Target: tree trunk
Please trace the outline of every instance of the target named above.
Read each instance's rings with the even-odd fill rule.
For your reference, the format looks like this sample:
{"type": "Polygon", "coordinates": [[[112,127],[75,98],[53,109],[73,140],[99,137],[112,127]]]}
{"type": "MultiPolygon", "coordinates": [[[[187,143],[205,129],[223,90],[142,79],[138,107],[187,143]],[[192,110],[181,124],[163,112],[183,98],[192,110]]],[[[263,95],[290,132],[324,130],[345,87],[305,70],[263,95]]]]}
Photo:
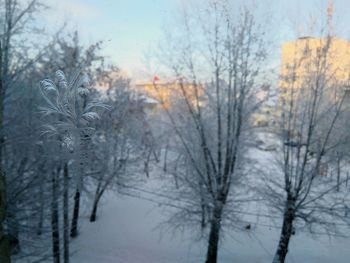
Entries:
{"type": "Polygon", "coordinates": [[[0,42],[0,262],[7,263],[11,263],[10,251],[10,247],[8,238],[4,230],[4,226],[6,215],[6,180],[3,168],[3,149],[4,145],[3,128],[3,123],[4,101],[5,90],[4,79],[4,75],[5,67],[3,57],[3,53],[7,54],[3,49],[1,41],[0,42]]]}
{"type": "Polygon", "coordinates": [[[286,210],[284,214],[283,220],[283,224],[282,228],[279,242],[278,247],[273,260],[273,263],[284,263],[288,250],[289,242],[293,231],[294,209],[294,203],[292,200],[288,200],[286,210]]]}
{"type": "Polygon", "coordinates": [[[8,223],[7,222],[8,228],[8,237],[10,244],[10,250],[11,254],[15,254],[19,253],[20,249],[19,232],[19,224],[18,219],[16,215],[17,209],[17,205],[14,204],[11,210],[11,213],[8,209],[7,213],[8,223]]]}
{"type": "Polygon", "coordinates": [[[39,208],[39,217],[38,224],[37,235],[41,235],[42,233],[44,217],[44,202],[45,204],[44,195],[44,189],[43,182],[44,181],[40,180],[39,191],[39,199],[40,197],[39,203],[40,201],[39,208]]]}
{"type": "Polygon", "coordinates": [[[214,208],[214,211],[213,218],[211,222],[209,238],[208,243],[207,257],[205,262],[208,263],[217,263],[219,236],[221,227],[222,209],[222,205],[216,205],[218,206],[214,208]]]}
{"type": "Polygon", "coordinates": [[[150,151],[147,155],[147,157],[145,161],[144,162],[144,171],[146,175],[147,178],[149,178],[149,165],[151,154],[152,152],[150,151]]]}
{"type": "Polygon", "coordinates": [[[64,249],[64,263],[69,263],[69,191],[68,193],[69,187],[69,179],[68,166],[67,161],[64,165],[64,183],[63,204],[63,221],[64,227],[63,231],[64,231],[63,235],[64,249]]]}
{"type": "Polygon", "coordinates": [[[3,263],[9,263],[11,262],[10,251],[10,246],[8,237],[5,233],[4,228],[3,228],[6,215],[6,201],[5,180],[5,176],[3,175],[1,167],[0,168],[0,219],[0,262],[3,263]]]}
{"type": "Polygon", "coordinates": [[[97,209],[98,205],[101,195],[100,190],[101,190],[102,182],[101,180],[100,180],[97,187],[95,195],[93,204],[93,208],[90,216],[90,222],[95,222],[96,220],[97,209]]]}
{"type": "Polygon", "coordinates": [[[205,229],[206,225],[206,204],[203,191],[203,186],[201,182],[200,185],[200,190],[201,206],[201,226],[202,230],[205,229]]]}
{"type": "Polygon", "coordinates": [[[340,158],[337,158],[337,192],[341,191],[340,190],[340,177],[341,173],[340,162],[340,158]]]}
{"type": "MultiPolygon", "coordinates": [[[[51,217],[52,237],[52,241],[53,261],[55,263],[60,263],[60,247],[59,226],[59,222],[58,201],[58,195],[57,191],[58,191],[57,179],[57,175],[53,172],[52,177],[52,190],[51,211],[51,217]]],[[[59,173],[58,171],[57,174],[59,173]]]]}
{"type": "Polygon", "coordinates": [[[165,149],[164,157],[163,166],[163,171],[166,172],[167,172],[167,158],[169,146],[169,139],[168,139],[165,149]]]}
{"type": "Polygon", "coordinates": [[[94,201],[93,206],[92,212],[90,218],[90,222],[95,222],[96,220],[97,209],[99,200],[100,199],[95,197],[94,201]]]}
{"type": "Polygon", "coordinates": [[[74,198],[74,205],[72,221],[71,230],[70,236],[73,238],[77,236],[78,234],[78,221],[80,205],[80,193],[79,189],[76,189],[76,192],[74,198]]]}

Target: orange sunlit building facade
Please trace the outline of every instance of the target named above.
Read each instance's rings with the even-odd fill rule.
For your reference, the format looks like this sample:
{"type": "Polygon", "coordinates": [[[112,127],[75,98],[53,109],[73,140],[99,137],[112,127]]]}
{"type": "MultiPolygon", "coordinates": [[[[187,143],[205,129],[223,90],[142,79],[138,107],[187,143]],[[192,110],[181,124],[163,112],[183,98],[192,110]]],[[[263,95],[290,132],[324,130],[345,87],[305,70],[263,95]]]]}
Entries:
{"type": "Polygon", "coordinates": [[[294,100],[301,99],[305,90],[313,88],[316,82],[316,78],[322,79],[330,89],[328,95],[335,98],[349,87],[350,65],[350,42],[336,37],[322,38],[303,37],[291,42],[284,43],[281,50],[282,56],[279,86],[279,110],[288,105],[293,97],[294,100]]]}
{"type": "Polygon", "coordinates": [[[198,102],[201,103],[203,98],[204,93],[204,89],[202,85],[194,84],[189,82],[176,80],[174,81],[162,81],[158,79],[155,81],[143,82],[139,82],[135,84],[136,91],[143,93],[146,97],[151,99],[151,104],[152,102],[154,110],[162,108],[168,109],[178,101],[186,98],[195,107],[194,103],[198,102]]]}

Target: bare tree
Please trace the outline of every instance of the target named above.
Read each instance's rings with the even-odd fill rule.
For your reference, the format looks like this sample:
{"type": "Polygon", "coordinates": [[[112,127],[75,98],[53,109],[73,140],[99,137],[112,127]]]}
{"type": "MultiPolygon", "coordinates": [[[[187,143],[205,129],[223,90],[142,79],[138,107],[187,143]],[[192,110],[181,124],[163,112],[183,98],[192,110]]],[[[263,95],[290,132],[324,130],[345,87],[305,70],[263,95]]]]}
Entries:
{"type": "Polygon", "coordinates": [[[93,171],[91,177],[96,186],[90,220],[92,223],[96,220],[98,205],[103,195],[108,188],[122,187],[136,178],[128,172],[129,166],[134,165],[142,159],[142,146],[141,139],[143,131],[141,125],[145,121],[145,117],[142,100],[135,96],[131,90],[129,84],[130,80],[119,76],[119,70],[111,68],[111,71],[107,70],[104,75],[103,81],[98,82],[107,86],[105,103],[110,104],[110,110],[106,116],[97,125],[99,132],[92,138],[93,146],[92,150],[95,161],[91,169],[93,171]]]}
{"type": "MultiPolygon", "coordinates": [[[[173,106],[166,110],[172,127],[177,135],[171,144],[181,156],[179,160],[184,169],[177,170],[177,174],[179,199],[183,201],[184,208],[174,217],[175,221],[181,219],[189,222],[197,222],[202,227],[209,226],[206,263],[216,263],[221,229],[224,223],[235,217],[230,210],[230,206],[239,204],[234,203],[239,191],[237,187],[242,181],[244,162],[246,155],[246,140],[249,136],[250,116],[254,108],[252,101],[257,88],[256,79],[260,71],[260,66],[266,55],[262,37],[263,35],[251,12],[246,7],[241,7],[237,21],[233,17],[232,2],[223,2],[212,1],[202,10],[197,10],[200,15],[185,12],[184,30],[185,36],[180,40],[170,39],[170,44],[177,44],[176,48],[169,48],[162,57],[173,71],[177,78],[174,92],[176,99],[173,106]],[[180,50],[177,54],[172,53],[173,49],[180,50]],[[200,37],[196,38],[196,32],[200,37]]],[[[156,80],[153,87],[159,91],[156,80]]]]}
{"type": "Polygon", "coordinates": [[[318,226],[322,226],[330,233],[336,231],[337,224],[341,224],[345,210],[344,201],[344,196],[335,194],[337,188],[341,181],[334,185],[326,174],[327,167],[331,165],[332,154],[344,137],[335,137],[335,131],[341,128],[339,121],[346,109],[344,101],[346,97],[346,90],[344,85],[348,82],[347,78],[339,80],[339,69],[348,77],[350,68],[334,68],[334,62],[336,49],[335,38],[328,36],[317,39],[310,38],[297,40],[292,51],[292,60],[283,64],[280,86],[281,90],[281,124],[280,128],[281,148],[278,152],[277,169],[270,171],[264,180],[269,188],[263,192],[273,206],[283,214],[283,221],[280,238],[273,262],[278,263],[284,262],[288,251],[289,243],[291,237],[301,222],[312,231],[317,230],[318,226]]]}
{"type": "Polygon", "coordinates": [[[31,63],[26,57],[24,59],[16,58],[13,55],[19,53],[23,55],[24,51],[19,44],[18,40],[25,32],[25,27],[32,18],[33,13],[34,13],[40,9],[41,5],[39,1],[33,0],[25,3],[14,0],[5,0],[0,2],[0,10],[1,16],[0,23],[1,27],[0,36],[0,138],[0,194],[1,198],[0,205],[0,257],[1,261],[6,263],[11,261],[8,242],[8,238],[4,231],[4,226],[7,214],[6,193],[6,177],[4,171],[4,149],[5,145],[4,130],[4,126],[5,98],[8,99],[11,87],[19,78],[23,72],[31,63]]]}

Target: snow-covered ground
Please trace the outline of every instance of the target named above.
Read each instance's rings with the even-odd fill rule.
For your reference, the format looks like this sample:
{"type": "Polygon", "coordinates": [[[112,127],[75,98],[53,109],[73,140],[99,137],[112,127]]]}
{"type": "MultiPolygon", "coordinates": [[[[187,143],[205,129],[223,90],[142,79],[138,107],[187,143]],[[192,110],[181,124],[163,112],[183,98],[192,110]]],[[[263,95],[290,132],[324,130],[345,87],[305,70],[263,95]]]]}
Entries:
{"type": "MultiPolygon", "coordinates": [[[[92,223],[88,222],[90,208],[82,212],[82,217],[80,223],[80,234],[78,238],[72,241],[73,256],[71,262],[76,263],[196,263],[204,262],[206,250],[206,240],[196,240],[196,235],[190,232],[178,233],[164,231],[158,226],[167,219],[163,207],[152,201],[144,199],[110,192],[103,199],[99,209],[97,222],[92,223]]],[[[262,204],[253,203],[246,208],[245,212],[262,215],[247,215],[244,219],[251,223],[251,229],[238,231],[227,229],[223,232],[219,252],[219,263],[271,263],[277,244],[282,220],[278,219],[278,214],[274,215],[268,214],[266,207],[262,204]],[[277,218],[272,222],[269,216],[277,218]]],[[[308,233],[298,232],[292,237],[287,258],[287,263],[350,263],[350,238],[330,237],[322,233],[312,236],[308,233]]],[[[265,143],[259,148],[251,149],[250,154],[254,163],[258,163],[269,166],[275,154],[272,148],[276,148],[275,141],[268,136],[257,137],[265,143]]],[[[150,177],[140,188],[153,192],[164,183],[160,171],[153,171],[150,177]]],[[[153,198],[145,191],[141,196],[153,198]]],[[[137,196],[137,191],[131,191],[137,196]]]]}
{"type": "MultiPolygon", "coordinates": [[[[205,241],[196,241],[188,234],[177,234],[161,231],[157,226],[166,219],[162,211],[162,207],[149,201],[133,197],[110,194],[103,201],[98,219],[95,223],[88,223],[88,210],[82,217],[80,235],[73,243],[73,250],[72,263],[79,263],[193,263],[204,262],[205,250],[205,241]]],[[[271,262],[278,238],[279,230],[273,227],[274,223],[270,223],[272,227],[257,225],[253,223],[252,229],[245,232],[226,231],[219,250],[219,262],[226,263],[263,263],[271,262]]],[[[291,239],[290,250],[287,257],[287,263],[348,263],[350,259],[350,240],[342,238],[330,239],[326,235],[318,236],[314,239],[307,234],[298,233],[291,239]]]]}

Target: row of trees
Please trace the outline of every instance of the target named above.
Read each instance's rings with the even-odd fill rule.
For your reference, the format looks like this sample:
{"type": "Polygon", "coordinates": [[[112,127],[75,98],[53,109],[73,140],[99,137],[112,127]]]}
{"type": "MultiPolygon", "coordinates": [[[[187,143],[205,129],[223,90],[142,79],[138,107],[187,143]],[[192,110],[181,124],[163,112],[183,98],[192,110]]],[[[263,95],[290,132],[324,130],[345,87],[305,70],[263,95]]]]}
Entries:
{"type": "MultiPolygon", "coordinates": [[[[85,195],[90,203],[91,211],[90,222],[95,221],[99,202],[108,188],[127,185],[131,181],[134,164],[141,162],[142,156],[149,150],[149,146],[144,143],[148,126],[143,109],[143,101],[130,90],[130,80],[121,74],[119,68],[107,64],[104,57],[100,55],[101,43],[97,43],[85,48],[80,44],[78,33],[64,34],[64,27],[53,38],[31,45],[34,39],[28,37],[36,28],[35,18],[46,6],[37,0],[27,1],[6,0],[0,2],[1,19],[0,44],[0,95],[1,112],[0,199],[0,262],[6,263],[23,258],[35,261],[42,260],[52,256],[54,262],[70,262],[69,240],[79,234],[79,218],[81,203],[85,195]],[[52,246],[52,254],[46,248],[50,239],[52,246]],[[43,48],[39,51],[34,46],[38,44],[43,48]],[[100,86],[100,92],[92,87],[100,86]]],[[[38,36],[43,39],[45,34],[41,32],[38,36]]]]}
{"type": "MultiPolygon", "coordinates": [[[[297,42],[291,52],[294,58],[283,66],[280,78],[280,97],[288,98],[276,108],[278,124],[273,130],[277,142],[276,156],[270,160],[258,160],[258,164],[254,164],[251,150],[256,134],[252,126],[252,115],[261,105],[258,94],[266,84],[269,43],[265,27],[258,20],[251,8],[236,5],[230,1],[209,1],[208,5],[184,10],[182,28],[169,37],[163,52],[159,55],[160,61],[168,68],[166,73],[177,77],[173,106],[169,110],[164,104],[169,126],[174,130],[175,135],[167,150],[174,153],[167,166],[170,176],[176,178],[175,188],[170,188],[178,209],[169,221],[174,226],[197,226],[208,239],[206,263],[217,263],[220,233],[225,226],[244,228],[246,212],[244,206],[259,199],[264,201],[274,215],[278,211],[283,217],[280,236],[273,262],[278,263],[285,262],[290,239],[295,232],[305,228],[316,232],[325,229],[328,234],[338,233],[348,222],[347,214],[348,192],[339,192],[340,187],[346,181],[340,172],[340,162],[346,159],[345,150],[349,146],[347,126],[348,119],[348,88],[350,67],[346,57],[340,63],[336,43],[331,31],[331,14],[317,39],[309,43],[307,39],[301,44],[297,42]],[[330,177],[320,175],[326,167],[338,169],[337,184],[333,183],[330,177]]],[[[160,91],[156,81],[153,88],[160,91]]]]}
{"type": "MultiPolygon", "coordinates": [[[[229,1],[209,1],[208,5],[194,11],[186,10],[180,34],[171,36],[159,55],[161,61],[177,79],[171,106],[164,105],[164,111],[158,113],[163,128],[154,132],[155,122],[149,125],[143,100],[130,90],[130,80],[122,77],[118,68],[108,65],[99,53],[101,42],[85,48],[79,44],[78,34],[62,37],[60,32],[39,52],[25,45],[28,25],[32,25],[34,14],[44,6],[35,0],[26,3],[13,0],[2,0],[0,4],[1,17],[0,49],[0,261],[7,263],[21,255],[38,261],[49,255],[44,253],[46,241],[51,239],[53,262],[69,262],[69,239],[78,235],[79,215],[82,199],[86,195],[91,202],[90,222],[95,221],[100,200],[108,188],[128,186],[138,180],[138,166],[144,163],[147,176],[150,156],[155,154],[155,137],[161,138],[162,132],[170,138],[162,145],[165,161],[164,170],[176,183],[167,185],[167,193],[173,200],[169,204],[178,208],[169,222],[174,226],[192,225],[199,228],[207,238],[206,263],[217,263],[220,237],[224,227],[240,225],[246,203],[262,197],[271,209],[280,211],[283,219],[280,238],[273,262],[278,263],[285,261],[291,236],[299,226],[309,226],[311,231],[320,226],[333,233],[341,220],[347,222],[346,193],[337,191],[345,180],[339,174],[336,186],[326,177],[319,177],[320,171],[326,165],[338,167],[348,146],[347,117],[347,89],[338,80],[331,64],[334,38],[328,31],[320,42],[317,54],[306,52],[287,67],[283,81],[288,99],[280,108],[282,119],[275,135],[281,139],[275,163],[270,163],[268,169],[254,165],[249,160],[255,133],[251,126],[251,117],[261,103],[256,96],[266,81],[266,65],[268,57],[268,42],[264,25],[257,22],[255,15],[248,7],[234,5],[229,1]],[[106,90],[104,94],[99,93],[93,86],[106,90]]],[[[155,80],[153,89],[160,91],[155,80]]],[[[161,105],[165,103],[159,95],[161,105]]]]}
{"type": "MultiPolygon", "coordinates": [[[[0,151],[0,182],[0,216],[0,258],[1,262],[10,262],[10,248],[11,238],[10,234],[6,234],[6,220],[9,216],[9,197],[8,199],[9,188],[8,177],[5,164],[9,164],[9,158],[5,158],[5,146],[8,140],[6,140],[5,130],[9,127],[9,121],[6,117],[6,109],[5,104],[9,102],[11,92],[18,83],[19,73],[23,71],[30,66],[31,62],[21,57],[15,57],[15,54],[20,51],[23,47],[20,43],[26,33],[25,24],[31,22],[32,14],[40,7],[36,1],[31,1],[25,6],[19,6],[18,1],[0,1],[1,18],[0,64],[0,117],[0,132],[1,136],[0,151]]],[[[23,169],[23,163],[20,168],[23,169]]]]}

